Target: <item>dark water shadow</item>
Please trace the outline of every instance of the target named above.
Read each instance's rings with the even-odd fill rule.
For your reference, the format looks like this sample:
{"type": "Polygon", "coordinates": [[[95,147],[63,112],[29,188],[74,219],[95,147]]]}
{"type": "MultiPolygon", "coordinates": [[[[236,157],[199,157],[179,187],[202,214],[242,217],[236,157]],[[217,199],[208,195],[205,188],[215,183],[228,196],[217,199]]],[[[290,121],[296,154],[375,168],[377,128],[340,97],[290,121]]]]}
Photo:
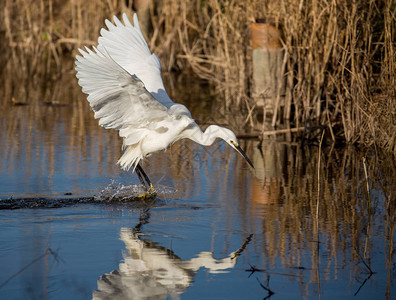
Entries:
{"type": "Polygon", "coordinates": [[[42,197],[20,198],[15,198],[0,200],[0,210],[13,209],[21,209],[28,208],[32,209],[47,208],[59,208],[71,206],[79,204],[90,204],[113,205],[127,205],[132,208],[132,207],[137,208],[143,207],[149,205],[163,205],[165,201],[157,197],[154,197],[143,200],[141,198],[134,196],[125,196],[121,198],[114,197],[110,198],[103,198],[99,199],[93,195],[89,197],[65,198],[48,198],[42,197]]]}

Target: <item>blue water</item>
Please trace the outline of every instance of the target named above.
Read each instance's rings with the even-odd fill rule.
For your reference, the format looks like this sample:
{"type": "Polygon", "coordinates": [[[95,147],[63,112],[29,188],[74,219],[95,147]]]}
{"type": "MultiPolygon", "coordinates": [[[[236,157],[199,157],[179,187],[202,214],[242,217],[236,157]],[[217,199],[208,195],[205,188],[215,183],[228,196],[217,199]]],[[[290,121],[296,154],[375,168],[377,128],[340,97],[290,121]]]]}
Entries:
{"type": "Polygon", "coordinates": [[[246,149],[257,169],[251,170],[242,157],[220,141],[207,149],[188,141],[177,143],[164,153],[153,155],[143,165],[159,192],[157,199],[144,202],[133,200],[141,189],[137,177],[130,172],[122,172],[117,166],[121,145],[116,133],[99,128],[87,107],[10,107],[0,120],[3,129],[0,134],[0,202],[42,199],[65,202],[57,208],[47,208],[45,203],[38,208],[0,209],[0,299],[262,299],[269,296],[274,299],[395,299],[395,213],[393,165],[384,159],[382,164],[367,156],[370,189],[368,195],[362,161],[363,154],[349,149],[324,149],[318,167],[318,148],[266,140],[260,149],[258,141],[242,141],[241,146],[246,149]],[[130,196],[129,201],[111,202],[112,195],[130,196]]]}

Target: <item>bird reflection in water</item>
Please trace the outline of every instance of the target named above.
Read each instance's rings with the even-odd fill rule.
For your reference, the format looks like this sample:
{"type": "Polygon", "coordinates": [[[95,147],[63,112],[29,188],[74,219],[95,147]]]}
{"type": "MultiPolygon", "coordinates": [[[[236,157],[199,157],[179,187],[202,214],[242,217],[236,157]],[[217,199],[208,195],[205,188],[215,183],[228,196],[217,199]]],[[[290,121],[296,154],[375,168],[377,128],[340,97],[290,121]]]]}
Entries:
{"type": "Polygon", "coordinates": [[[127,251],[125,252],[123,262],[119,264],[119,269],[103,275],[98,279],[98,290],[93,292],[93,299],[166,299],[169,295],[172,298],[179,298],[180,294],[186,291],[189,286],[193,283],[193,279],[198,270],[202,267],[208,269],[210,273],[216,273],[227,272],[226,270],[234,267],[238,258],[251,240],[252,235],[248,236],[243,244],[239,249],[222,259],[214,259],[212,252],[204,251],[200,253],[196,257],[189,260],[183,260],[179,257],[171,250],[158,245],[145,237],[140,231],[142,225],[147,223],[150,215],[147,210],[141,216],[139,224],[134,228],[121,228],[121,239],[125,243],[127,251]]]}

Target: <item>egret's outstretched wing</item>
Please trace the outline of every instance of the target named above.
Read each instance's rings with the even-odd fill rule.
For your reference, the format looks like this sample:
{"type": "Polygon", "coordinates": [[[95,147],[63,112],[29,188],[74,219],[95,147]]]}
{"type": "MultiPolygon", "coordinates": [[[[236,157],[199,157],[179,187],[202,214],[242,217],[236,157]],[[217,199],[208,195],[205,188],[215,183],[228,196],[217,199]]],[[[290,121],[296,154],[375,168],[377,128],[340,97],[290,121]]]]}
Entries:
{"type": "Polygon", "coordinates": [[[147,90],[159,101],[168,108],[174,104],[166,93],[161,76],[161,66],[160,61],[157,55],[151,53],[141,31],[136,14],[134,16],[134,25],[131,24],[124,12],[123,17],[124,24],[114,15],[114,21],[115,25],[108,20],[104,20],[108,30],[102,28],[100,33],[98,49],[103,52],[103,46],[113,59],[123,68],[140,79],[144,84],[147,90]]]}
{"type": "Polygon", "coordinates": [[[132,145],[136,143],[147,134],[151,130],[155,130],[159,126],[160,121],[167,120],[170,116],[166,107],[160,103],[145,89],[144,85],[139,79],[135,78],[116,63],[106,52],[102,52],[95,48],[93,51],[86,47],[86,51],[80,49],[82,56],[76,55],[76,67],[78,82],[84,93],[88,94],[87,98],[91,107],[95,113],[95,118],[100,118],[99,125],[104,127],[120,130],[119,135],[124,138],[124,145],[132,145]]]}

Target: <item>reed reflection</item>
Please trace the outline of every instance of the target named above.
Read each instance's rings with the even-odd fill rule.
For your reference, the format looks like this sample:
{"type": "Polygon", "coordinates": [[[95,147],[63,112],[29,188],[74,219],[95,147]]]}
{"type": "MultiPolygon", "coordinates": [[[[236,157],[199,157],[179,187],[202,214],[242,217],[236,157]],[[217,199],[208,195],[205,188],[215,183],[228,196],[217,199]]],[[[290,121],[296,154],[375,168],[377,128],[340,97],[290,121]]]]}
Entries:
{"type": "Polygon", "coordinates": [[[310,274],[309,282],[301,281],[302,289],[308,291],[309,286],[315,285],[320,295],[320,283],[347,278],[357,294],[364,283],[370,285],[369,279],[376,269],[385,269],[387,274],[375,275],[386,282],[386,297],[390,300],[392,282],[391,265],[395,258],[388,255],[383,266],[381,253],[392,253],[394,249],[395,203],[394,193],[390,187],[395,187],[395,165],[393,160],[385,156],[358,152],[351,148],[337,149],[329,147],[322,150],[320,164],[318,147],[309,147],[289,146],[271,141],[266,141],[259,145],[254,146],[254,163],[256,167],[256,178],[252,180],[252,190],[249,214],[245,219],[257,219],[257,223],[250,223],[250,231],[259,233],[260,247],[263,257],[263,268],[268,269],[277,268],[277,261],[281,259],[283,267],[296,274],[310,274]],[[367,178],[364,169],[364,160],[367,156],[367,178]]]}
{"type": "MultiPolygon", "coordinates": [[[[302,146],[274,141],[264,141],[261,146],[257,141],[241,141],[241,145],[253,160],[257,172],[253,176],[243,160],[220,141],[208,148],[181,140],[164,153],[154,155],[147,160],[147,166],[155,181],[174,188],[179,192],[164,197],[172,197],[220,207],[217,211],[216,220],[225,234],[225,240],[231,241],[236,230],[249,234],[254,233],[251,250],[261,261],[259,268],[268,270],[281,268],[291,274],[295,274],[305,297],[329,282],[343,289],[347,284],[356,292],[362,293],[375,279],[379,282],[386,282],[385,298],[391,299],[393,295],[395,259],[395,216],[396,164],[394,158],[379,153],[359,152],[352,148],[341,148],[323,147],[319,158],[318,146],[302,146]],[[369,269],[376,273],[369,279],[369,269]],[[367,169],[366,177],[363,158],[367,169]]],[[[4,101],[0,103],[0,154],[1,192],[49,192],[61,190],[65,183],[64,176],[73,181],[73,191],[85,190],[87,179],[105,176],[108,181],[120,172],[116,162],[120,155],[120,140],[115,131],[105,130],[98,126],[75,83],[74,73],[67,73],[56,85],[29,90],[29,94],[17,90],[18,85],[14,82],[13,87],[1,90],[4,101]],[[12,96],[19,101],[27,105],[11,105],[12,96]]],[[[126,229],[122,232],[126,245],[138,246],[158,256],[165,262],[171,261],[176,271],[187,279],[180,287],[180,291],[186,288],[193,278],[194,268],[189,267],[172,253],[130,230],[126,229]]],[[[208,115],[213,114],[213,120],[231,124],[230,129],[238,128],[241,123],[237,113],[230,116],[220,109],[216,111],[215,102],[206,105],[196,100],[197,111],[202,110],[200,115],[192,109],[193,116],[208,123],[212,122],[208,115]]]]}
{"type": "Polygon", "coordinates": [[[224,208],[220,214],[230,233],[237,222],[246,233],[255,233],[254,242],[262,259],[262,268],[269,270],[281,267],[298,278],[304,295],[308,295],[311,288],[321,294],[321,284],[346,279],[357,294],[366,285],[374,284],[369,277],[378,272],[375,276],[386,283],[386,296],[390,299],[393,276],[394,254],[395,199],[394,194],[396,167],[392,159],[381,154],[363,153],[351,148],[335,149],[331,147],[324,147],[320,153],[320,164],[318,146],[302,146],[290,143],[280,143],[276,141],[265,141],[261,143],[248,140],[244,146],[253,158],[255,167],[255,178],[249,178],[248,173],[241,162],[226,151],[218,143],[219,148],[195,149],[183,144],[175,145],[167,156],[168,160],[151,160],[157,169],[166,169],[166,165],[171,165],[172,176],[178,189],[183,191],[183,197],[190,198],[195,194],[204,192],[208,193],[208,199],[219,199],[224,208]],[[363,160],[366,156],[367,179],[365,175],[363,160]],[[383,265],[381,253],[387,253],[386,259],[383,265]],[[386,274],[382,273],[375,270],[385,270],[386,274]]]}
{"type": "MultiPolygon", "coordinates": [[[[84,186],[76,179],[92,177],[91,173],[101,175],[116,175],[119,171],[113,160],[120,155],[120,142],[115,132],[107,131],[97,125],[97,121],[92,118],[89,108],[82,99],[82,95],[77,92],[74,74],[67,73],[58,81],[46,86],[46,89],[32,88],[29,95],[20,94],[14,97],[11,88],[4,90],[3,99],[9,100],[0,102],[0,158],[0,174],[7,182],[0,191],[1,194],[49,194],[59,192],[67,192],[71,190],[62,190],[62,186],[54,187],[63,177],[73,184],[67,188],[73,189],[73,192],[84,191],[84,186]],[[11,98],[19,103],[12,103],[11,98]],[[31,97],[26,101],[25,96],[31,97]]],[[[14,82],[16,78],[10,79],[4,78],[14,82]]],[[[12,86],[11,82],[7,86],[12,86]]]]}

